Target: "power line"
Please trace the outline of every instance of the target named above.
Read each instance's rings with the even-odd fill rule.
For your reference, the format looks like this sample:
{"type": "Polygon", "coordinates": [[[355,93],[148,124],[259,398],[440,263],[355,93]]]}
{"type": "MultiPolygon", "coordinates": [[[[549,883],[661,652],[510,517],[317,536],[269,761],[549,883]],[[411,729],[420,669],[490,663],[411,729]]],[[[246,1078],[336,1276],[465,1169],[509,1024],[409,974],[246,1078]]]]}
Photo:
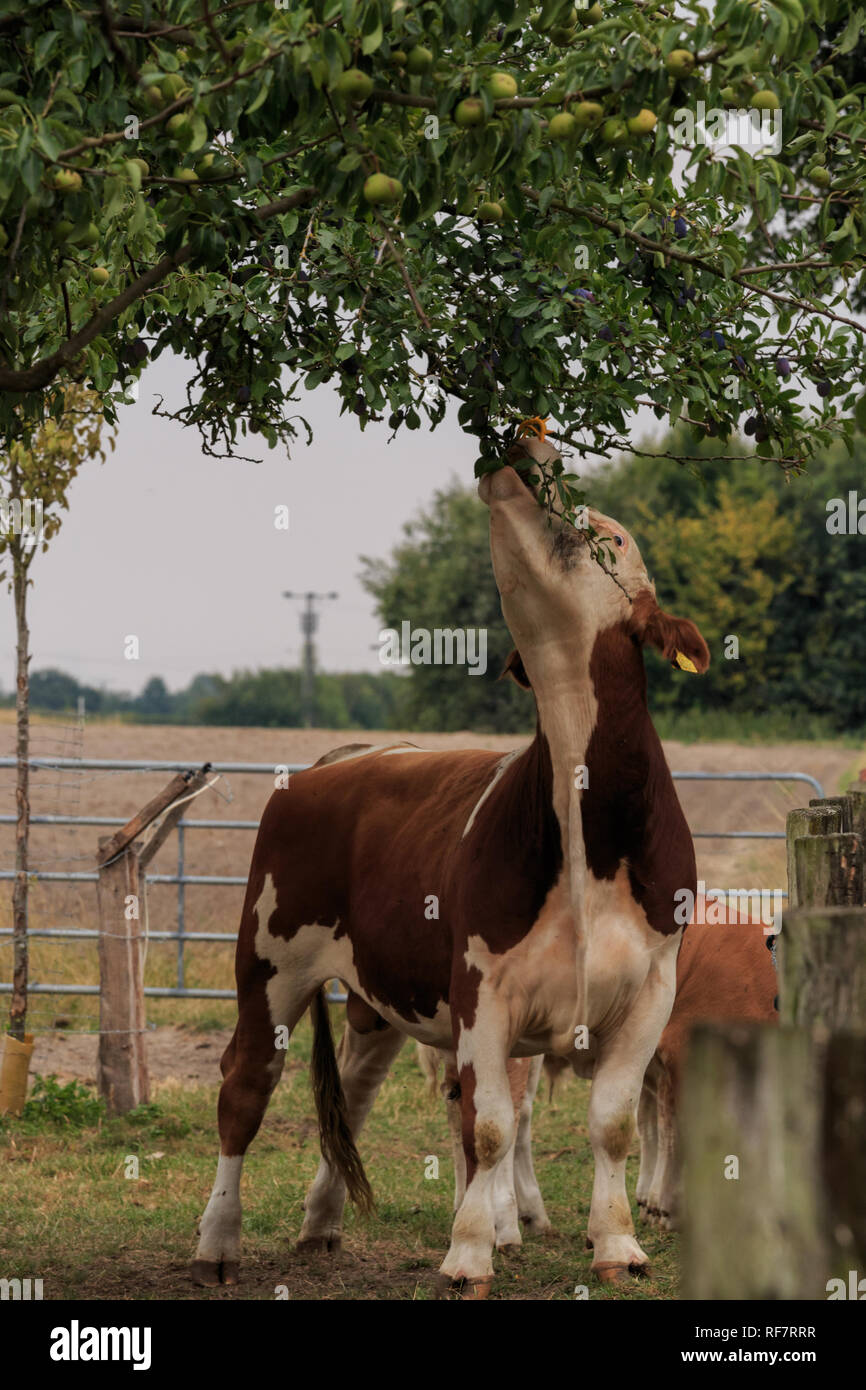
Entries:
{"type": "Polygon", "coordinates": [[[335,591],[320,595],[312,591],[301,593],[286,590],[282,596],[287,599],[303,601],[304,606],[300,614],[300,622],[303,639],[303,658],[301,691],[304,727],[313,727],[315,723],[315,650],[314,637],[319,621],[319,615],[313,604],[336,599],[340,596],[335,591]]]}

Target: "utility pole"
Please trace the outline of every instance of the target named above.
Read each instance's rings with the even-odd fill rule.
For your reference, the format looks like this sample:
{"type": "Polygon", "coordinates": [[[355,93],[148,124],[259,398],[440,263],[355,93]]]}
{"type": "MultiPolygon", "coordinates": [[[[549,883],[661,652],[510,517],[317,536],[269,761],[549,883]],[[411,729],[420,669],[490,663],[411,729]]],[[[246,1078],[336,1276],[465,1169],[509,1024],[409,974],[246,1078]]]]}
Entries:
{"type": "Polygon", "coordinates": [[[315,654],[314,635],[318,626],[319,614],[315,611],[314,604],[328,600],[336,600],[339,595],[335,592],[320,594],[310,591],[303,593],[284,591],[283,598],[303,601],[304,606],[300,614],[301,629],[303,636],[302,700],[304,727],[313,727],[315,722],[315,654]]]}

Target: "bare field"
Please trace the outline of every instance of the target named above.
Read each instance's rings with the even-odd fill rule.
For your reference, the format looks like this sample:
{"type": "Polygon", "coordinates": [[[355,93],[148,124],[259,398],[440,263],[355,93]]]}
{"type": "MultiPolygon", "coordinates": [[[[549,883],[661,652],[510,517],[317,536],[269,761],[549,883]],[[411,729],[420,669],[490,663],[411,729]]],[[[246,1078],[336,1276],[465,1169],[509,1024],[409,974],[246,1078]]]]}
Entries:
{"type": "MultiPolygon", "coordinates": [[[[337,746],[351,742],[392,743],[404,738],[430,748],[482,747],[506,751],[521,740],[464,733],[416,736],[409,732],[243,729],[96,723],[86,728],[83,752],[88,758],[179,759],[193,768],[207,762],[306,763],[337,746]]],[[[806,772],[817,778],[830,795],[856,775],[866,756],[839,744],[794,742],[769,747],[726,743],[682,744],[665,744],[669,766],[682,771],[806,772]]],[[[678,791],[692,830],[784,829],[786,811],[814,794],[805,784],[678,782],[678,791]]],[[[128,818],[164,785],[169,775],[164,773],[34,772],[31,808],[34,814],[72,814],[128,818]]],[[[699,875],[712,887],[785,888],[784,841],[696,840],[699,875]]],[[[268,776],[231,774],[189,806],[189,819],[258,821],[273,784],[268,776]]],[[[186,834],[186,873],[246,875],[255,832],[217,829],[186,834]]],[[[110,828],[34,827],[33,866],[38,871],[92,871],[97,839],[110,828]]],[[[95,925],[95,885],[36,882],[32,889],[31,926],[95,925]]],[[[57,985],[97,981],[95,943],[50,943],[35,936],[32,945],[32,980],[57,985]]],[[[186,889],[186,930],[235,932],[243,897],[242,887],[191,886],[186,889]]],[[[91,997],[57,995],[33,996],[32,1025],[37,1035],[51,1032],[58,1017],[72,1030],[96,1029],[97,1000],[91,997]]],[[[149,1000],[150,1023],[224,1027],[232,1023],[233,1007],[219,1000],[149,1000]]],[[[232,988],[232,946],[204,943],[186,948],[186,984],[206,988],[232,988]]],[[[172,986],[176,983],[177,955],[175,943],[149,943],[146,977],[148,985],[172,986]]],[[[177,887],[157,884],[148,891],[150,931],[176,929],[177,887]]],[[[61,752],[58,727],[40,720],[34,730],[34,753],[49,755],[61,752]]],[[[177,839],[172,836],[153,861],[153,873],[173,873],[177,864],[177,839]]],[[[0,771],[0,804],[5,815],[14,812],[13,771],[0,771]]],[[[1,826],[0,857],[4,870],[12,868],[12,826],[1,826]]],[[[11,947],[8,937],[0,939],[0,979],[11,978],[11,947]]],[[[7,717],[0,726],[0,751],[9,756],[14,751],[13,728],[7,717]]],[[[10,926],[8,893],[4,895],[3,927],[10,926]]],[[[59,1064],[62,1053],[50,1046],[59,1064]]]]}

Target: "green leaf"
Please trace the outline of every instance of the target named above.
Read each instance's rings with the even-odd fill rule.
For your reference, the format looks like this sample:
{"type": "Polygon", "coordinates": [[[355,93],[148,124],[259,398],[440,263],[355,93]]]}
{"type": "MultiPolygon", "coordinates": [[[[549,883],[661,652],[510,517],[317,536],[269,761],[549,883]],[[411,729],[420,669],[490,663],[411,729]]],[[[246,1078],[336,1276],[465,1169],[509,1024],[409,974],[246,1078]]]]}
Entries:
{"type": "Polygon", "coordinates": [[[381,24],[377,22],[376,27],[362,38],[361,48],[363,55],[369,55],[376,51],[382,45],[383,39],[383,32],[381,24]]]}

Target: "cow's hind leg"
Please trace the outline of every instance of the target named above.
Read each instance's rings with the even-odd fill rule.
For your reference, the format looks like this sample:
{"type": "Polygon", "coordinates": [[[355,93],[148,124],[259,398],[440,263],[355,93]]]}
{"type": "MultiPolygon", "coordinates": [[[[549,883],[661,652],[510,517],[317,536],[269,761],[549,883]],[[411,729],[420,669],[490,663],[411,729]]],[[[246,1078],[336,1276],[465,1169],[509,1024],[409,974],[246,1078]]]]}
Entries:
{"type": "Polygon", "coordinates": [[[519,1217],[527,1232],[534,1234],[543,1234],[552,1229],[534,1171],[532,1155],[532,1112],[544,1062],[543,1055],[530,1059],[528,1079],[519,1109],[517,1134],[514,1152],[514,1183],[519,1217]]]}
{"type": "MultiPolygon", "coordinates": [[[[361,1033],[347,1023],[339,1049],[339,1071],[346,1107],[346,1115],[353,1137],[357,1139],[382,1083],[406,1037],[380,1019],[370,1031],[361,1033]]],[[[305,1215],[297,1245],[299,1251],[334,1251],[340,1249],[343,1214],[346,1197],[346,1183],[338,1171],[323,1158],[305,1201],[305,1215]]]]}
{"type": "Polygon", "coordinates": [[[661,1080],[662,1066],[657,1053],[650,1064],[645,1075],[638,1105],[638,1125],[640,1145],[640,1163],[636,1194],[636,1200],[640,1215],[649,1222],[654,1221],[651,1199],[659,1152],[658,1117],[658,1086],[661,1080]]]}
{"type": "Polygon", "coordinates": [[[256,960],[250,967],[238,989],[239,1017],[235,1032],[220,1063],[224,1078],[218,1104],[220,1152],[215,1183],[200,1225],[200,1240],[191,1272],[195,1282],[207,1286],[237,1283],[240,1258],[241,1207],[239,1188],[244,1155],[260,1126],[271,1095],[282,1072],[286,1054],[285,1037],[278,1037],[277,1027],[282,1024],[290,1035],[319,989],[306,978],[293,982],[283,971],[271,982],[272,968],[265,962],[256,960]]]}

